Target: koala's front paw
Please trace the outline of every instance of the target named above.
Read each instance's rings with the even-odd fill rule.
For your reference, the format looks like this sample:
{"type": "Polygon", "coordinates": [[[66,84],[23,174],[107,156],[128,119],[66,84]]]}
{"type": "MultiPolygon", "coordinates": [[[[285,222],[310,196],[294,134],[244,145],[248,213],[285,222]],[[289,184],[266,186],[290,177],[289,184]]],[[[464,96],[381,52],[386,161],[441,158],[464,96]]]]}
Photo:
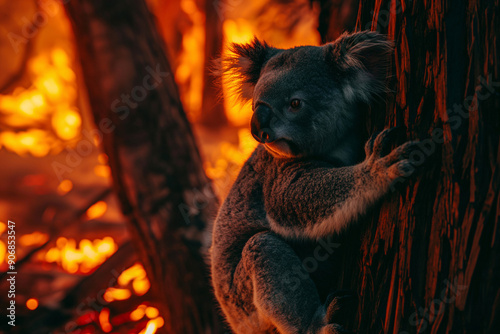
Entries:
{"type": "Polygon", "coordinates": [[[379,135],[372,136],[365,146],[366,158],[364,162],[364,166],[369,174],[375,181],[378,184],[385,187],[391,187],[398,181],[408,177],[415,171],[415,167],[411,162],[409,158],[411,152],[417,148],[418,142],[407,142],[397,147],[393,150],[389,152],[390,144],[393,143],[393,136],[397,128],[384,129],[379,135]]]}

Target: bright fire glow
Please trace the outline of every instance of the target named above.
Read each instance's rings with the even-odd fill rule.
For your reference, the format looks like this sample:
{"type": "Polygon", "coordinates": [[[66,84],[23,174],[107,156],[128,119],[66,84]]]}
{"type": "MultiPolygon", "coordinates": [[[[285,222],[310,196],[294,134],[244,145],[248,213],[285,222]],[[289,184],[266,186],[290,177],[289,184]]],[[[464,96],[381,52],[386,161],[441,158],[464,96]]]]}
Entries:
{"type": "Polygon", "coordinates": [[[57,188],[57,193],[60,195],[64,195],[70,191],[71,191],[73,187],[73,183],[69,180],[66,179],[66,180],[61,181],[57,188]]]}
{"type": "Polygon", "coordinates": [[[6,263],[6,258],[7,252],[6,254],[7,249],[5,243],[2,241],[0,241],[0,265],[2,265],[5,261],[6,263]]]}
{"type": "Polygon", "coordinates": [[[56,154],[61,148],[63,142],[74,139],[80,134],[81,122],[79,111],[75,108],[77,89],[76,77],[71,67],[71,62],[69,56],[63,49],[55,48],[30,58],[27,72],[32,81],[32,85],[27,88],[18,87],[9,95],[0,95],[0,111],[3,115],[2,122],[7,129],[0,134],[0,146],[21,155],[29,154],[39,157],[47,155],[52,151],[56,154]]]}
{"type": "Polygon", "coordinates": [[[145,314],[145,309],[146,311],[147,306],[143,304],[140,304],[135,310],[130,313],[130,319],[133,321],[137,321],[143,318],[145,314]]]}
{"type": "Polygon", "coordinates": [[[204,55],[205,35],[205,31],[204,27],[205,21],[205,14],[199,10],[194,0],[181,0],[180,4],[183,11],[190,17],[193,24],[190,28],[183,32],[182,46],[182,50],[179,57],[179,64],[176,70],[175,78],[181,89],[185,87],[184,91],[181,92],[184,107],[190,118],[194,120],[198,118],[201,112],[202,100],[204,55]]]}
{"type": "Polygon", "coordinates": [[[206,161],[204,164],[204,169],[208,177],[213,181],[215,190],[216,190],[220,198],[224,198],[236,177],[243,163],[251,154],[257,145],[257,143],[252,136],[249,129],[243,128],[238,131],[238,147],[228,142],[223,142],[220,144],[219,151],[215,160],[216,161],[206,161]]]}
{"type": "Polygon", "coordinates": [[[148,318],[153,319],[159,316],[159,310],[156,308],[151,306],[146,308],[145,313],[148,318]]]}
{"type": "Polygon", "coordinates": [[[94,204],[88,209],[86,213],[87,217],[89,220],[98,218],[100,217],[106,212],[107,208],[107,203],[103,201],[99,201],[94,204]]]}
{"type": "Polygon", "coordinates": [[[110,310],[107,308],[103,308],[100,313],[99,316],[99,323],[103,331],[107,333],[111,331],[112,330],[112,326],[109,321],[110,310]]]}
{"type": "Polygon", "coordinates": [[[150,283],[146,275],[146,272],[143,267],[140,263],[136,263],[131,267],[122,272],[122,273],[118,278],[118,282],[119,286],[124,287],[128,286],[132,281],[132,289],[136,295],[141,296],[145,294],[150,288],[150,283]]]}
{"type": "Polygon", "coordinates": [[[49,236],[47,234],[36,231],[34,233],[22,235],[19,239],[19,241],[20,245],[25,247],[36,246],[40,245],[44,243],[48,240],[49,236]]]}
{"type": "Polygon", "coordinates": [[[104,294],[104,298],[107,302],[111,302],[115,300],[124,300],[130,298],[131,294],[130,290],[121,288],[108,288],[104,294]]]}
{"type": "Polygon", "coordinates": [[[137,278],[139,278],[146,277],[146,273],[143,267],[140,263],[137,263],[122,272],[118,279],[118,284],[121,286],[126,286],[133,280],[137,278]]]}
{"type": "MultiPolygon", "coordinates": [[[[233,124],[237,126],[243,126],[248,125],[248,121],[251,117],[252,113],[251,105],[248,103],[244,103],[238,99],[238,98],[230,89],[232,81],[234,83],[235,78],[231,76],[223,76],[224,106],[228,120],[233,124]]],[[[224,52],[229,54],[229,46],[233,43],[248,43],[253,39],[255,32],[251,24],[247,21],[243,19],[238,19],[236,20],[227,20],[223,22],[224,46],[225,44],[224,52]]]]}
{"type": "Polygon", "coordinates": [[[141,334],[152,334],[156,333],[157,329],[162,327],[164,325],[164,321],[162,317],[160,317],[153,319],[148,321],[148,322],[145,329],[138,333],[141,334]]]}
{"type": "MultiPolygon", "coordinates": [[[[301,21],[296,25],[290,35],[284,35],[280,29],[269,29],[269,26],[261,26],[260,21],[275,22],[279,18],[283,16],[283,9],[280,5],[270,6],[267,2],[261,1],[254,1],[250,2],[242,2],[230,9],[226,18],[223,23],[223,54],[228,54],[231,43],[249,43],[256,35],[259,39],[264,40],[273,46],[281,48],[288,48],[301,45],[318,45],[320,42],[320,37],[316,29],[316,19],[318,15],[318,8],[314,7],[309,11],[302,13],[301,21]],[[264,16],[260,17],[261,21],[250,19],[252,12],[258,11],[265,6],[267,7],[264,16]]],[[[252,112],[250,104],[238,100],[231,90],[231,84],[235,78],[231,75],[223,78],[224,107],[227,117],[232,124],[238,126],[248,126],[252,112]]],[[[310,8],[308,5],[303,8],[310,8]]]]}
{"type": "Polygon", "coordinates": [[[79,243],[79,248],[76,247],[76,241],[73,239],[68,239],[61,237],[56,240],[56,246],[51,248],[46,252],[44,257],[46,261],[51,263],[54,262],[59,264],[67,271],[71,273],[77,272],[78,270],[83,273],[89,272],[98,266],[102,263],[117,250],[117,246],[111,237],[106,237],[102,239],[97,239],[93,241],[86,239],[82,239],[79,243]]]}
{"type": "MultiPolygon", "coordinates": [[[[117,281],[119,287],[111,287],[107,289],[104,295],[104,299],[108,302],[111,302],[115,300],[124,300],[130,298],[133,290],[135,295],[142,296],[150,289],[150,283],[146,275],[146,273],[142,265],[137,263],[132,266],[121,273],[117,281]]],[[[154,310],[148,308],[144,307],[139,307],[131,313],[130,317],[136,319],[143,318],[144,314],[155,315],[154,310]]]]}
{"type": "Polygon", "coordinates": [[[110,177],[111,173],[110,167],[105,165],[99,165],[94,167],[94,173],[98,176],[105,178],[106,178],[110,177]]]}

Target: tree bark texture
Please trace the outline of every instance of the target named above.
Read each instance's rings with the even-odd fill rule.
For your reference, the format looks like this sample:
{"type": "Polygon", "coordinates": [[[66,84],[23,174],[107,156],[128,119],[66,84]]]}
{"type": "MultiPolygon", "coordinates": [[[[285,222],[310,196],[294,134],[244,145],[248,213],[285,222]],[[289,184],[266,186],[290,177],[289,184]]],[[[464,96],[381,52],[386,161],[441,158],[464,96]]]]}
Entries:
{"type": "Polygon", "coordinates": [[[123,211],[128,218],[131,234],[152,285],[152,291],[163,304],[162,314],[166,325],[160,330],[169,333],[208,333],[221,331],[218,314],[211,291],[203,253],[209,216],[214,214],[216,200],[208,180],[204,173],[199,153],[179,98],[173,75],[167,60],[163,42],[156,29],[155,23],[144,1],[129,0],[119,1],[77,0],[67,3],[66,9],[72,24],[93,114],[99,134],[103,136],[103,150],[108,155],[113,178],[114,188],[119,197],[123,211]]]}
{"type": "Polygon", "coordinates": [[[425,155],[427,161],[407,184],[393,192],[362,222],[363,233],[360,240],[359,232],[346,234],[338,253],[342,273],[336,278],[338,287],[356,290],[359,298],[358,309],[352,327],[359,333],[500,333],[500,233],[499,228],[500,188],[500,83],[499,68],[500,4],[498,0],[443,0],[421,1],[395,0],[362,0],[358,10],[357,30],[380,30],[396,42],[392,76],[394,98],[388,102],[385,114],[372,110],[370,120],[372,128],[403,126],[407,131],[407,139],[417,139],[425,143],[410,158],[416,167],[425,155]]]}

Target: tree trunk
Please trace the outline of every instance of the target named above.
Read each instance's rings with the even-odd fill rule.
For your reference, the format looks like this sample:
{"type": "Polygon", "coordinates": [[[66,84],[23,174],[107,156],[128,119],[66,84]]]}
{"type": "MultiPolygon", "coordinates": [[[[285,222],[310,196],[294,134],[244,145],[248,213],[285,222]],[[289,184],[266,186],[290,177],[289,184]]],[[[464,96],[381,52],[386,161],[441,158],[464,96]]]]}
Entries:
{"type": "Polygon", "coordinates": [[[152,285],[153,292],[163,303],[162,315],[166,321],[162,332],[175,333],[209,333],[222,331],[209,284],[209,280],[202,252],[207,238],[206,231],[210,215],[214,214],[216,200],[209,183],[204,173],[198,150],[180,102],[177,90],[164,49],[163,42],[157,32],[154,21],[143,0],[106,1],[90,0],[70,1],[66,6],[74,31],[90,102],[98,131],[98,135],[102,135],[104,152],[108,155],[113,178],[114,188],[119,197],[124,214],[128,217],[131,234],[152,285]]]}
{"type": "Polygon", "coordinates": [[[318,19],[318,31],[320,35],[322,44],[333,41],[339,37],[345,30],[350,32],[354,30],[356,22],[356,17],[359,1],[357,0],[315,0],[319,2],[320,11],[318,19]]]}
{"type": "Polygon", "coordinates": [[[215,78],[211,71],[213,67],[213,63],[216,58],[220,57],[222,52],[223,34],[222,24],[224,19],[223,14],[223,7],[224,3],[215,2],[211,0],[205,0],[205,55],[204,76],[203,80],[204,84],[203,88],[202,111],[199,122],[204,125],[211,127],[221,127],[227,125],[227,119],[224,111],[222,95],[220,91],[220,87],[214,84],[215,78]]]}
{"type": "Polygon", "coordinates": [[[374,128],[401,126],[407,128],[407,138],[426,142],[410,157],[414,165],[418,165],[424,156],[428,158],[416,176],[409,178],[407,186],[398,186],[375,212],[371,212],[362,226],[363,232],[360,240],[359,231],[345,236],[338,254],[342,272],[338,277],[338,286],[358,291],[359,301],[356,319],[352,327],[359,333],[500,333],[500,234],[499,228],[500,146],[500,81],[498,63],[499,58],[500,4],[498,0],[443,1],[361,0],[356,30],[377,29],[395,41],[395,54],[393,70],[395,98],[388,103],[386,113],[370,114],[374,128]]]}

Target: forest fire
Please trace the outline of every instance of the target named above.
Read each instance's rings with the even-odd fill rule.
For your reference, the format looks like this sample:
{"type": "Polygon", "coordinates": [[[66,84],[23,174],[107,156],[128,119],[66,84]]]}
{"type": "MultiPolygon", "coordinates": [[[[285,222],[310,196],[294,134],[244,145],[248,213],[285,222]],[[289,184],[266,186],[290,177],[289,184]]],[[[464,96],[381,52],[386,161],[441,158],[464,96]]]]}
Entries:
{"type": "MultiPolygon", "coordinates": [[[[84,121],[88,113],[80,95],[82,90],[72,54],[66,46],[60,47],[53,43],[42,45],[27,59],[22,84],[7,92],[0,92],[0,107],[2,130],[0,134],[0,147],[22,157],[49,158],[74,149],[82,138],[82,130],[89,127],[84,121]]],[[[44,268],[56,267],[71,275],[91,275],[120,248],[122,241],[117,241],[104,231],[81,237],[54,234],[48,226],[40,230],[33,230],[34,226],[27,225],[18,232],[16,262],[29,254],[33,266],[39,264],[44,268]]],[[[241,103],[229,90],[230,84],[225,77],[222,82],[221,102],[228,121],[226,135],[215,139],[218,143],[214,145],[202,146],[205,157],[204,168],[206,173],[213,181],[218,195],[224,196],[242,164],[256,146],[247,126],[251,112],[249,106],[241,103]]],[[[206,57],[204,50],[206,39],[206,11],[193,0],[180,0],[179,9],[191,23],[181,33],[182,42],[176,55],[175,78],[179,88],[184,107],[195,127],[204,127],[199,122],[202,118],[204,85],[212,85],[215,78],[203,76],[206,57]]],[[[314,13],[297,24],[286,39],[282,30],[273,35],[272,29],[258,24],[256,11],[267,4],[263,1],[249,5],[242,2],[225,8],[220,4],[210,9],[218,11],[221,33],[218,37],[221,41],[221,52],[226,52],[232,42],[242,43],[250,41],[254,35],[264,37],[282,47],[303,44],[316,44],[320,41],[314,27],[314,13]]],[[[120,273],[115,286],[109,286],[102,295],[103,300],[110,305],[145,296],[151,287],[145,269],[137,263],[120,273]]],[[[55,195],[69,203],[79,196],[82,179],[70,174],[54,183],[52,176],[34,168],[32,173],[22,178],[21,185],[40,195],[55,195]]],[[[112,307],[105,307],[93,316],[80,317],[77,324],[83,333],[93,333],[97,328],[106,334],[127,323],[112,307]]],[[[129,331],[152,334],[165,324],[156,307],[142,303],[130,312],[128,321],[137,322],[137,326],[129,331]]],[[[111,205],[107,199],[101,199],[90,204],[79,216],[82,223],[105,220],[118,214],[116,205],[111,205]]],[[[109,181],[111,173],[106,154],[98,152],[89,168],[94,177],[109,181]]],[[[36,290],[28,290],[24,305],[29,312],[42,310],[50,300],[46,298],[38,298],[36,290]]],[[[8,259],[6,224],[0,223],[0,268],[6,271],[8,259]]],[[[55,11],[48,29],[55,37],[67,23],[62,11],[55,11]]],[[[157,11],[158,21],[168,20],[167,12],[157,11]]],[[[47,212],[51,212],[46,220],[58,213],[49,207],[47,212]]],[[[200,143],[206,143],[208,137],[200,137],[200,143]]]]}
{"type": "Polygon", "coordinates": [[[40,253],[40,257],[49,263],[55,263],[61,266],[66,272],[73,273],[79,272],[84,273],[88,273],[97,267],[116,251],[117,246],[111,237],[105,237],[102,239],[91,240],[85,239],[80,240],[77,248],[77,242],[73,239],[69,239],[62,237],[57,239],[55,247],[49,248],[45,254],[40,253]]]}
{"type": "MultiPolygon", "coordinates": [[[[487,111],[500,109],[497,58],[498,0],[474,0],[459,3],[452,11],[439,0],[413,2],[400,7],[397,1],[313,0],[209,0],[124,0],[120,1],[78,0],[3,1],[0,8],[4,14],[0,84],[0,277],[10,293],[0,296],[2,303],[15,306],[16,325],[0,322],[0,333],[140,333],[229,333],[216,300],[207,267],[214,217],[245,162],[258,145],[250,131],[251,105],[234,94],[235,79],[230,73],[216,78],[212,73],[221,57],[229,55],[232,43],[248,43],[256,37],[274,47],[284,49],[332,41],[343,32],[365,27],[382,32],[390,75],[385,76],[391,96],[376,106],[369,105],[362,131],[376,132],[389,127],[401,127],[404,140],[432,140],[434,150],[421,161],[426,170],[413,179],[408,177],[357,226],[365,231],[352,236],[331,257],[344,266],[331,278],[359,297],[355,333],[416,331],[467,332],[461,327],[484,323],[485,332],[496,332],[497,314],[484,305],[500,310],[498,283],[498,210],[500,206],[498,156],[498,114],[487,111]],[[157,83],[144,80],[152,67],[164,75],[157,83]],[[461,292],[449,297],[450,284],[461,292]],[[464,21],[455,37],[453,24],[464,21]],[[442,138],[434,139],[436,129],[442,138]]],[[[351,56],[331,73],[353,64],[368,72],[372,65],[357,47],[342,45],[338,48],[320,48],[351,56]]],[[[350,87],[335,94],[351,95],[350,87]]],[[[349,83],[364,84],[357,78],[349,83]]],[[[298,207],[309,208],[299,200],[298,207]]]]}
{"type": "Polygon", "coordinates": [[[2,110],[2,125],[7,129],[13,129],[4,131],[0,135],[0,146],[21,155],[30,154],[36,157],[41,157],[51,153],[56,153],[63,149],[63,143],[74,139],[80,135],[81,123],[81,117],[78,109],[75,105],[77,92],[76,85],[76,77],[70,60],[66,52],[61,49],[50,49],[39,55],[34,56],[28,61],[27,70],[32,82],[28,88],[16,88],[11,95],[0,95],[0,110],[2,110]]]}
{"type": "MultiPolygon", "coordinates": [[[[42,195],[53,198],[44,210],[43,223],[47,224],[37,231],[37,224],[23,223],[17,233],[16,262],[28,260],[27,271],[46,272],[47,268],[56,268],[75,277],[92,277],[102,265],[118,252],[124,241],[123,237],[115,239],[105,227],[100,229],[96,222],[123,221],[117,205],[105,197],[92,200],[86,207],[82,201],[82,182],[87,179],[108,189],[111,172],[107,155],[96,150],[90,156],[76,157],[82,161],[71,166],[72,170],[85,164],[85,172],[72,173],[56,180],[45,168],[36,169],[36,159],[52,159],[67,152],[76,152],[77,145],[82,139],[82,131],[93,128],[87,120],[90,114],[87,104],[81,95],[84,91],[72,50],[67,46],[75,41],[63,32],[68,25],[63,9],[59,4],[55,4],[49,25],[39,31],[42,35],[46,32],[65,41],[58,44],[43,38],[27,60],[21,83],[5,92],[0,92],[0,113],[1,119],[0,148],[35,162],[32,171],[21,178],[20,185],[35,195],[33,201],[38,201],[42,195]],[[83,207],[69,222],[69,233],[55,229],[48,223],[61,218],[56,207],[83,207]],[[90,234],[84,228],[85,224],[93,224],[98,227],[90,234]],[[80,222],[80,227],[71,227],[75,219],[80,222]]],[[[231,43],[247,43],[256,35],[279,47],[287,47],[304,44],[319,44],[319,37],[315,28],[318,7],[309,7],[307,0],[299,1],[296,8],[302,8],[303,18],[295,22],[293,26],[276,28],[262,23],[262,16],[274,16],[284,8],[281,4],[270,6],[264,1],[248,3],[240,2],[227,4],[215,3],[213,7],[201,7],[195,0],[179,0],[177,9],[190,23],[177,33],[182,42],[175,48],[174,71],[184,108],[198,134],[205,160],[203,167],[220,197],[225,195],[243,163],[257,145],[247,128],[252,109],[230,92],[231,78],[223,78],[219,102],[228,121],[220,135],[216,136],[213,131],[203,131],[202,113],[206,113],[203,103],[205,85],[211,85],[218,79],[204,76],[207,59],[227,52],[231,43]],[[208,35],[206,29],[212,29],[213,22],[208,21],[207,9],[215,12],[220,30],[218,34],[220,49],[217,55],[208,55],[204,52],[208,35]]],[[[164,319],[145,297],[152,286],[142,264],[136,263],[119,273],[115,284],[109,285],[101,295],[106,307],[77,317],[75,332],[88,333],[115,331],[146,334],[152,334],[164,326],[164,319]],[[130,303],[129,310],[116,311],[115,303],[130,303]]],[[[23,288],[25,312],[41,312],[49,305],[57,303],[55,297],[43,297],[36,283],[32,289],[23,288]]],[[[7,225],[0,222],[0,269],[8,269],[7,225]]],[[[150,1],[160,24],[167,25],[172,21],[169,11],[161,10],[164,5],[150,1]]],[[[56,271],[51,279],[41,286],[50,286],[50,281],[67,280],[56,271]]],[[[94,138],[93,145],[100,145],[94,138]]],[[[68,285],[72,278],[62,285],[68,285]]]]}

